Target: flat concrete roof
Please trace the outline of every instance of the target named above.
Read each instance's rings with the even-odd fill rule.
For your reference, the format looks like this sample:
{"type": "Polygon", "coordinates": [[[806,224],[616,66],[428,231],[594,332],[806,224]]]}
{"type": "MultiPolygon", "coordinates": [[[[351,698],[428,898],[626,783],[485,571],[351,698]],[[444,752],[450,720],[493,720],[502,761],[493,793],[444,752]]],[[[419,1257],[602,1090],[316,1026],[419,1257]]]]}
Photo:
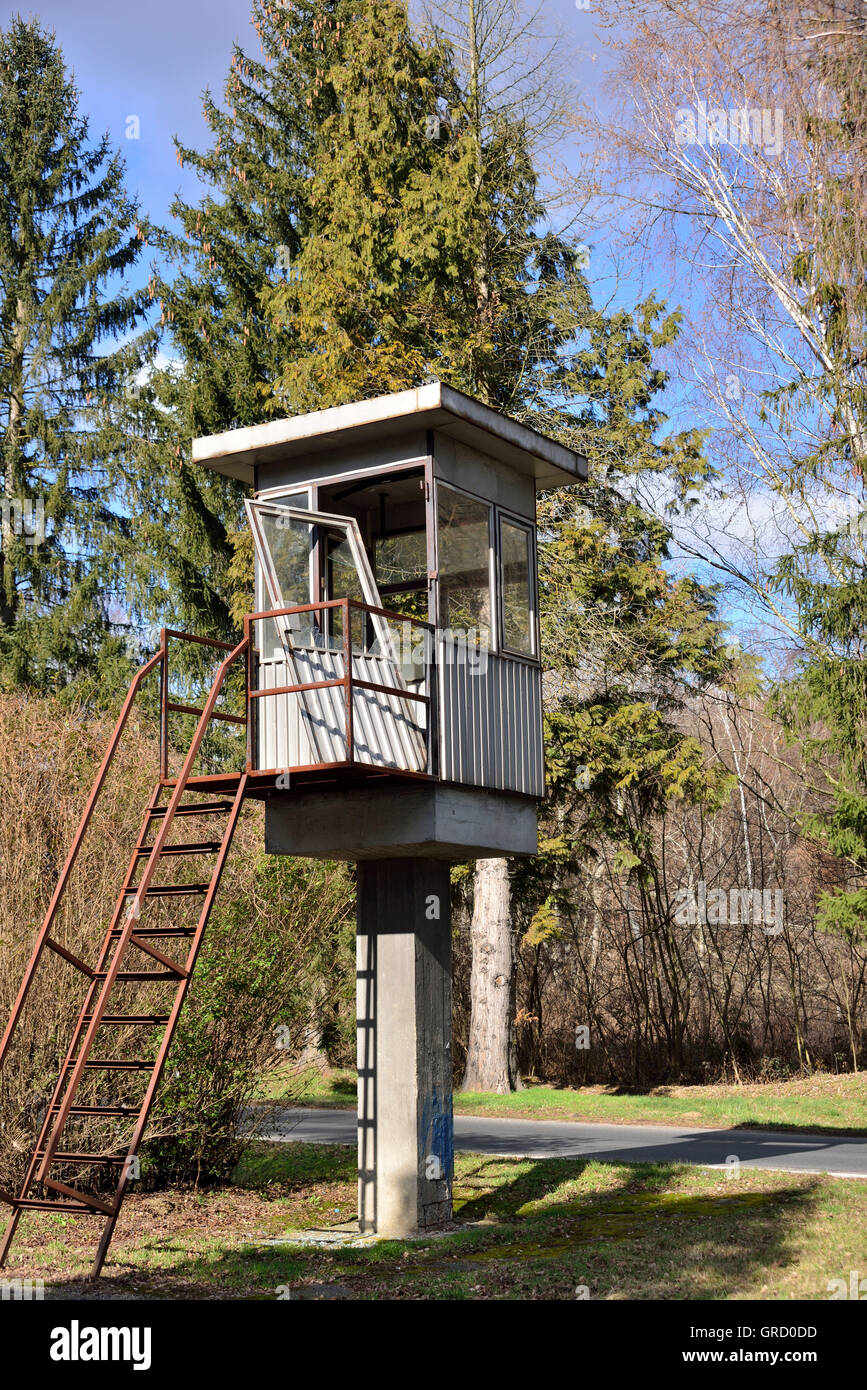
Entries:
{"type": "Polygon", "coordinates": [[[519,472],[533,477],[538,488],[561,486],[587,478],[587,461],[583,456],[445,384],[437,381],[418,388],[193,440],[192,460],[250,485],[254,484],[254,466],[300,457],[346,446],[353,440],[369,443],[411,428],[433,429],[501,461],[519,472]]]}

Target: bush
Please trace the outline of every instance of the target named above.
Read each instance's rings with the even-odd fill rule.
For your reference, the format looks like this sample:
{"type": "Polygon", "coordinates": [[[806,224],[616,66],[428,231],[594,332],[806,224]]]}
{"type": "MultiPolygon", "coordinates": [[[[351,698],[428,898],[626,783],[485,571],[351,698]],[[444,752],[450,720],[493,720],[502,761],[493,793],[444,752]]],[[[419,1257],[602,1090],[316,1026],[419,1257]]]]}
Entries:
{"type": "MultiPolygon", "coordinates": [[[[265,1068],[301,1052],[311,1030],[330,1028],[340,1041],[355,1017],[351,879],[344,866],[265,857],[262,806],[251,802],[244,808],[147,1132],[142,1171],[149,1185],[186,1181],[206,1183],[223,1179],[238,1158],[240,1124],[265,1068]]],[[[0,696],[0,994],[0,1022],[4,1027],[110,732],[113,721],[47,698],[0,696]]],[[[129,726],[91,823],[52,933],[61,945],[92,965],[110,918],[158,769],[156,729],[143,718],[129,726]]],[[[52,952],[46,951],[0,1079],[0,1188],[18,1186],[67,1049],[86,987],[86,978],[52,952]]],[[[75,1118],[66,1125],[62,1148],[122,1154],[132,1129],[127,1120],[75,1118]]],[[[148,1073],[92,1071],[86,1074],[79,1097],[84,1104],[110,1100],[136,1103],[143,1093],[148,1073]]],[[[93,1057],[148,1058],[154,1056],[160,1035],[140,1029],[102,1029],[93,1057]]],[[[111,1003],[115,1012],[165,1010],[172,986],[132,983],[118,986],[111,1003]]],[[[53,1175],[92,1191],[113,1181],[115,1170],[57,1169],[53,1175]]],[[[161,881],[201,876],[204,860],[178,858],[161,865],[161,881]]],[[[214,823],[189,818],[175,838],[205,838],[214,833],[214,823]]]]}

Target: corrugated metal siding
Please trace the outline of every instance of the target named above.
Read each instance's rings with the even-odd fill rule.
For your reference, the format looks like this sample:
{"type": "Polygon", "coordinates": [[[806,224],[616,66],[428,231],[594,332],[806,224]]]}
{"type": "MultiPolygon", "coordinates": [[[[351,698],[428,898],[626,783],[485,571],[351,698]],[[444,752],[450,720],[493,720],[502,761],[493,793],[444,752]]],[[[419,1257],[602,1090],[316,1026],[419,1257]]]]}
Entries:
{"type": "MultiPolygon", "coordinates": [[[[258,745],[258,766],[263,769],[305,766],[314,761],[315,755],[306,732],[299,721],[298,696],[284,694],[257,701],[258,745]]],[[[286,660],[282,657],[261,659],[258,669],[258,682],[261,689],[273,689],[290,683],[286,660]]]]}
{"type": "MultiPolygon", "coordinates": [[[[318,763],[341,762],[346,759],[345,703],[342,685],[298,695],[279,695],[258,702],[260,768],[287,768],[318,763]]],[[[368,765],[411,771],[426,770],[426,705],[366,690],[353,689],[353,754],[355,761],[368,765]]],[[[295,674],[283,656],[259,661],[259,688],[272,689],[289,684],[339,679],[343,676],[343,653],[298,648],[294,650],[295,674]]],[[[353,678],[383,685],[395,684],[394,667],[385,657],[353,654],[353,678]]]]}
{"type": "Polygon", "coordinates": [[[471,665],[461,648],[452,647],[452,661],[447,660],[448,650],[443,642],[438,653],[438,677],[440,693],[440,775],[443,780],[540,796],[544,794],[544,768],[542,738],[541,673],[539,667],[504,656],[488,654],[485,669],[471,665]]]}

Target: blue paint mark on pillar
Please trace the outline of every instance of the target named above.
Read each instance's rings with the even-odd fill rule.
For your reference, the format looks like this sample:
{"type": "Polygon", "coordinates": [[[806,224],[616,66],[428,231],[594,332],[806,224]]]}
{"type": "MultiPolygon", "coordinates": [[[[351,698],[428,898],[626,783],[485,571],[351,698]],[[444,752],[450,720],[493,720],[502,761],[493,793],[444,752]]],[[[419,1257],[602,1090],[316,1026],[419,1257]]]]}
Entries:
{"type": "Polygon", "coordinates": [[[453,1119],[451,1093],[443,1100],[435,1086],[425,1097],[420,1111],[419,1126],[420,1152],[426,1176],[433,1180],[437,1177],[446,1184],[446,1198],[451,1198],[454,1164],[453,1119]],[[428,1171],[429,1165],[435,1169],[438,1164],[438,1173],[428,1171]],[[437,1165],[429,1163],[432,1158],[437,1160],[437,1165]]]}

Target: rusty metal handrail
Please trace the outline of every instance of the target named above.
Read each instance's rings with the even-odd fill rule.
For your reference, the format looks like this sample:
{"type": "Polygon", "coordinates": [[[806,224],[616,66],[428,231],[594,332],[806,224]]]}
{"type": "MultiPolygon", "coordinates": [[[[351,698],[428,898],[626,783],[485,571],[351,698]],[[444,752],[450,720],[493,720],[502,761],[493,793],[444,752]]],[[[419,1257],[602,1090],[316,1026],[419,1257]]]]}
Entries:
{"type": "Polygon", "coordinates": [[[148,890],[173,823],[175,813],[186,790],[188,781],[228,670],[237,657],[247,652],[250,640],[246,635],[220,664],[174,789],[165,810],[160,828],[149,854],[132,903],[128,909],[110,966],[103,979],[98,998],[90,1008],[88,1027],[82,1042],[50,1135],[45,1146],[36,1179],[42,1181],[51,1164],[104,1013],[109,995],[115,983],[141,911],[141,903],[148,890]]]}
{"type": "Polygon", "coordinates": [[[247,706],[248,749],[247,772],[253,772],[253,753],[252,718],[253,702],[270,696],[300,694],[307,691],[343,686],[345,693],[346,765],[354,767],[353,746],[354,738],[352,692],[354,687],[400,699],[412,700],[427,705],[428,745],[428,765],[432,761],[431,720],[433,708],[433,662],[429,662],[432,674],[426,694],[354,678],[352,671],[350,619],[350,608],[417,626],[433,634],[436,627],[429,622],[368,604],[356,599],[345,597],[256,612],[245,616],[244,633],[250,640],[248,659],[247,706]],[[253,689],[249,680],[252,649],[252,626],[255,622],[291,615],[335,609],[343,609],[343,641],[344,675],[323,681],[301,683],[265,689],[253,689]]]}
{"type": "MultiPolygon", "coordinates": [[[[248,669],[245,676],[245,688],[249,688],[249,640],[247,636],[233,648],[230,643],[169,629],[161,629],[160,649],[134,676],[119,715],[35,943],[14,1005],[0,1044],[0,1068],[5,1060],[38,966],[46,946],[81,968],[81,963],[51,939],[49,935],[107,775],[113,761],[133,705],[144,680],[157,665],[161,666],[160,715],[160,781],[167,781],[167,715],[174,705],[168,699],[168,638],[174,638],[216,648],[230,653],[222,662],[203,710],[185,710],[201,716],[194,740],[176,786],[184,786],[210,719],[214,717],[240,723],[246,722],[237,716],[228,716],[213,709],[229,667],[243,652],[247,657],[248,669]]],[[[174,816],[167,807],[162,830],[166,830],[174,816]]],[[[174,796],[168,806],[177,803],[174,796]]]]}
{"type": "MultiPolygon", "coordinates": [[[[160,780],[164,783],[170,782],[168,764],[168,713],[180,713],[201,717],[202,709],[169,699],[169,640],[174,639],[227,652],[233,650],[233,643],[189,633],[179,630],[163,628],[161,632],[161,645],[166,655],[161,675],[160,710],[160,780]]],[[[245,713],[244,717],[214,710],[211,718],[240,726],[246,724],[249,712],[246,693],[249,682],[249,651],[248,647],[245,675],[245,713]]]]}
{"type": "Polygon", "coordinates": [[[433,633],[436,626],[428,621],[412,617],[395,611],[368,605],[361,600],[346,598],[327,600],[255,612],[246,616],[245,623],[251,623],[277,617],[347,606],[399,621],[422,627],[433,633]]]}
{"type": "Polygon", "coordinates": [[[24,975],[18,995],[0,1045],[0,1067],[3,1064],[20,1017],[37,967],[48,940],[50,931],[110,766],[118,746],[133,704],[143,681],[157,665],[164,661],[166,650],[164,645],[136,674],[131,684],[89,796],[77,830],[53,894],[24,975]]]}

